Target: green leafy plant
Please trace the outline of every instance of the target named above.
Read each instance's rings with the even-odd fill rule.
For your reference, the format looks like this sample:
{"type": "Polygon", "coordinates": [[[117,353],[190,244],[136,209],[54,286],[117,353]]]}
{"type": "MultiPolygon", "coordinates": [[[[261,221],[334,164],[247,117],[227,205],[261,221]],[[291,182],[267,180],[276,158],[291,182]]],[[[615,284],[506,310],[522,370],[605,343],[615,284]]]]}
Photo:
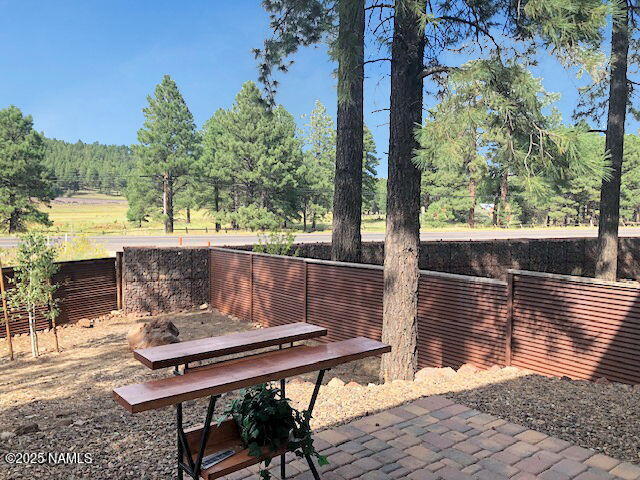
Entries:
{"type": "Polygon", "coordinates": [[[58,311],[56,301],[52,298],[57,286],[50,280],[59,267],[54,263],[56,256],[56,248],[48,245],[46,238],[40,233],[29,233],[22,236],[17,250],[16,261],[14,268],[14,277],[11,281],[13,287],[6,292],[9,307],[12,313],[23,309],[27,311],[31,341],[32,353],[34,357],[38,357],[38,344],[35,323],[36,311],[44,307],[45,315],[54,321],[58,311]]]}
{"type": "Polygon", "coordinates": [[[299,256],[299,249],[292,250],[295,239],[295,235],[291,232],[275,232],[275,231],[265,235],[258,235],[258,243],[253,246],[253,251],[257,253],[265,253],[275,255],[299,256]]]}
{"type": "MultiPolygon", "coordinates": [[[[300,412],[291,406],[288,399],[283,396],[281,390],[268,384],[263,384],[242,391],[242,397],[234,401],[224,413],[223,419],[230,415],[238,426],[242,440],[248,449],[251,456],[258,458],[262,457],[264,451],[275,453],[285,446],[298,457],[304,457],[317,458],[319,465],[327,465],[329,461],[315,450],[310,425],[310,415],[307,410],[300,412]]],[[[272,474],[267,470],[271,462],[271,458],[265,458],[260,473],[260,479],[270,479],[272,474]]]]}
{"type": "Polygon", "coordinates": [[[253,231],[262,230],[272,230],[277,229],[280,222],[276,215],[265,208],[252,204],[240,207],[234,212],[228,214],[231,220],[235,222],[239,228],[253,231]]]}

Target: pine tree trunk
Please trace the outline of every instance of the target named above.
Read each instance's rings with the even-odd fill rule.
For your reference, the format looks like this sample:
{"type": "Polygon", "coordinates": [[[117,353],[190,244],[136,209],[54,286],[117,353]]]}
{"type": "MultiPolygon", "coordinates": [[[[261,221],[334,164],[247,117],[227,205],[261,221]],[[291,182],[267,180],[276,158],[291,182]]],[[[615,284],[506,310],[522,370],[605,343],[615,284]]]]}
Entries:
{"type": "Polygon", "coordinates": [[[468,224],[471,229],[475,228],[475,215],[476,201],[477,203],[476,196],[477,182],[473,177],[469,181],[469,186],[468,186],[471,204],[468,214],[468,224]]]}
{"type": "Polygon", "coordinates": [[[508,192],[509,188],[508,181],[508,176],[509,174],[508,169],[505,169],[501,176],[500,187],[500,209],[498,218],[499,224],[503,226],[507,224],[505,222],[506,220],[507,204],[508,192]]]}
{"type": "Polygon", "coordinates": [[[11,214],[9,218],[8,231],[10,233],[14,233],[18,231],[19,229],[19,218],[15,210],[11,213],[11,214]]]}
{"type": "Polygon", "coordinates": [[[173,233],[174,229],[173,206],[173,192],[172,179],[169,174],[163,174],[163,205],[164,225],[164,229],[165,233],[173,233]]]}
{"type": "Polygon", "coordinates": [[[307,230],[307,207],[305,204],[303,207],[303,232],[306,232],[307,230]]]}
{"type": "Polygon", "coordinates": [[[398,379],[412,380],[417,368],[417,311],[419,271],[418,262],[419,258],[420,172],[413,162],[414,151],[419,147],[413,131],[421,123],[423,99],[421,72],[423,67],[424,35],[418,10],[423,13],[425,9],[425,0],[397,0],[395,4],[394,31],[392,46],[390,112],[390,138],[388,162],[388,188],[384,267],[383,326],[382,340],[391,345],[392,351],[382,357],[381,376],[386,381],[398,379]]]}
{"type": "Polygon", "coordinates": [[[332,259],[338,261],[361,262],[361,225],[362,191],[363,135],[363,93],[364,71],[364,0],[340,0],[338,4],[339,13],[338,54],[338,93],[335,181],[333,208],[332,259]]]}
{"type": "MultiPolygon", "coordinates": [[[[219,188],[216,186],[214,189],[214,206],[216,214],[220,213],[219,212],[219,204],[220,200],[219,195],[219,188]]],[[[218,233],[221,229],[221,225],[217,214],[216,216],[215,229],[218,233]]]]}
{"type": "Polygon", "coordinates": [[[187,207],[186,210],[186,223],[189,224],[191,223],[191,211],[190,207],[187,207]]]}
{"type": "Polygon", "coordinates": [[[611,170],[609,177],[604,179],[602,183],[600,201],[600,210],[598,234],[598,247],[596,263],[596,277],[615,282],[617,275],[618,235],[620,198],[626,112],[628,97],[627,74],[627,61],[629,46],[628,17],[628,4],[624,1],[625,10],[621,18],[615,18],[612,29],[611,50],[611,62],[609,104],[605,147],[610,156],[611,170]]]}
{"type": "MultiPolygon", "coordinates": [[[[8,233],[14,233],[18,231],[19,223],[19,217],[14,207],[14,209],[10,215],[8,223],[8,233]]],[[[10,194],[8,200],[9,206],[14,206],[15,202],[15,195],[10,194]]]]}

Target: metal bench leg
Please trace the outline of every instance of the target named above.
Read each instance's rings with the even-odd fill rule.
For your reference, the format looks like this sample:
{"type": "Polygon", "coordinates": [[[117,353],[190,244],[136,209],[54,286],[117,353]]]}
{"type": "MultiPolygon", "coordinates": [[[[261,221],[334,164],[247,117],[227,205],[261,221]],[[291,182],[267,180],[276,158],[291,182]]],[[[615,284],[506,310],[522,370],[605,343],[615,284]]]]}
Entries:
{"type": "MultiPolygon", "coordinates": [[[[280,457],[280,475],[282,480],[286,479],[286,469],[285,460],[286,454],[283,453],[280,457]]],[[[284,399],[286,398],[285,383],[286,385],[285,379],[281,379],[280,382],[280,387],[282,398],[284,399]]]]}
{"type": "Polygon", "coordinates": [[[320,477],[312,458],[310,456],[306,455],[305,457],[307,461],[313,476],[315,480],[320,480],[320,477]]]}
{"type": "Polygon", "coordinates": [[[194,463],[191,450],[187,441],[183,426],[183,420],[182,403],[176,404],[176,411],[178,446],[178,480],[183,480],[184,471],[195,480],[198,480],[201,470],[204,454],[209,436],[212,418],[214,411],[216,402],[219,396],[211,396],[210,399],[199,445],[198,455],[194,463]],[[186,456],[187,464],[183,463],[186,456]]]}
{"type": "Polygon", "coordinates": [[[320,370],[317,379],[315,387],[311,397],[309,406],[307,410],[307,420],[310,420],[312,413],[319,391],[326,370],[320,370]]]}
{"type": "Polygon", "coordinates": [[[176,405],[177,431],[177,463],[178,467],[177,478],[179,480],[183,480],[183,471],[181,465],[184,458],[184,452],[182,446],[181,436],[180,432],[182,428],[182,403],[176,405]]]}
{"type": "MultiPolygon", "coordinates": [[[[306,412],[306,417],[307,421],[310,421],[312,414],[319,392],[323,379],[326,370],[320,370],[318,374],[317,380],[310,400],[309,406],[306,412]]],[[[308,463],[313,476],[315,480],[321,480],[312,458],[308,455],[304,455],[308,463]]]]}

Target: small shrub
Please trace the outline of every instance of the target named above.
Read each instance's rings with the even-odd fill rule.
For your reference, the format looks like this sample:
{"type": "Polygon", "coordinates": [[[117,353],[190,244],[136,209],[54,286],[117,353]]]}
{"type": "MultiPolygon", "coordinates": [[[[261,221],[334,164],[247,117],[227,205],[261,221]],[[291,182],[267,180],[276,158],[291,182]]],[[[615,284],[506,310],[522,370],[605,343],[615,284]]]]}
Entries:
{"type": "Polygon", "coordinates": [[[240,229],[248,229],[252,231],[261,230],[275,230],[279,225],[279,220],[277,216],[265,208],[251,204],[251,205],[239,207],[236,212],[229,213],[229,219],[235,222],[240,229]]]}
{"type": "Polygon", "coordinates": [[[28,316],[32,353],[34,357],[38,357],[38,342],[35,328],[36,310],[42,307],[46,307],[46,314],[53,322],[58,312],[53,296],[57,286],[50,280],[59,267],[54,263],[56,252],[55,247],[49,246],[46,239],[42,234],[34,233],[28,233],[23,236],[17,249],[16,262],[14,269],[14,277],[10,280],[14,287],[8,290],[6,294],[9,307],[13,314],[21,309],[26,309],[28,316]]]}
{"type": "Polygon", "coordinates": [[[265,253],[275,255],[299,256],[299,249],[292,250],[295,239],[295,235],[291,232],[271,232],[265,235],[258,235],[258,243],[253,246],[253,251],[257,253],[265,253]]]}

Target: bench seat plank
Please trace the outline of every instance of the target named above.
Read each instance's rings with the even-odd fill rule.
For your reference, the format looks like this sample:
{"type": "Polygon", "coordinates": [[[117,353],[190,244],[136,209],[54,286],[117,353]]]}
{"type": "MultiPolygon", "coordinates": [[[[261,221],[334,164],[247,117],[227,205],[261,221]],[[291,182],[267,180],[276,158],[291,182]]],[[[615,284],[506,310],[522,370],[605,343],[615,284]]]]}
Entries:
{"type": "Polygon", "coordinates": [[[208,368],[187,373],[183,375],[170,377],[139,384],[128,385],[114,389],[113,393],[115,400],[131,413],[136,413],[159,408],[207,396],[220,394],[255,385],[315,371],[331,368],[341,364],[367,357],[380,355],[391,350],[390,346],[378,341],[361,337],[315,346],[306,346],[273,352],[257,361],[253,358],[233,359],[228,363],[223,361],[208,368]]]}
{"type": "Polygon", "coordinates": [[[146,366],[152,370],[180,365],[195,361],[209,359],[277,345],[316,338],[327,334],[326,328],[302,322],[242,332],[216,337],[206,338],[160,346],[134,350],[134,357],[146,366]]]}

